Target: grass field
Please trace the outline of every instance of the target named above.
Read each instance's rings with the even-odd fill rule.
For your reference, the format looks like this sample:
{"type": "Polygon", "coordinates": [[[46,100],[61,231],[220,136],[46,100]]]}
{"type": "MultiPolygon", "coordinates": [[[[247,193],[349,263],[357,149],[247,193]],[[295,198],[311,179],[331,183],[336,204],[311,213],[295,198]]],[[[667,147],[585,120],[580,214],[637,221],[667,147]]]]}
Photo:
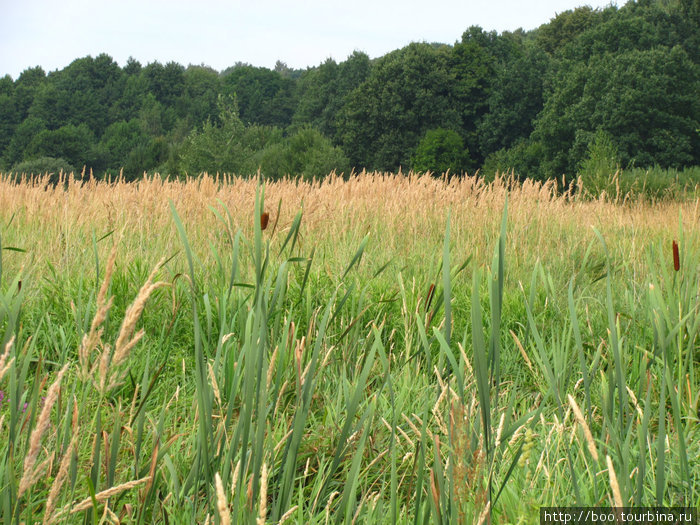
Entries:
{"type": "Polygon", "coordinates": [[[52,188],[40,180],[13,183],[0,178],[0,520],[4,523],[502,523],[539,523],[539,506],[699,505],[700,493],[699,375],[700,347],[700,201],[627,199],[618,203],[557,193],[552,185],[364,173],[347,180],[334,176],[321,183],[204,177],[183,182],[152,178],[132,184],[68,180],[52,188]]]}

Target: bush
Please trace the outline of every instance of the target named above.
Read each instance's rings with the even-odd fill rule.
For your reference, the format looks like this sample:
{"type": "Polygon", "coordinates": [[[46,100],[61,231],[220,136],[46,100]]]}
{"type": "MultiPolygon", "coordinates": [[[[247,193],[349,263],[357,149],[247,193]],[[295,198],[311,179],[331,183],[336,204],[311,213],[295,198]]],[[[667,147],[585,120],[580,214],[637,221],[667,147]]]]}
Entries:
{"type": "Polygon", "coordinates": [[[523,140],[518,142],[510,148],[505,148],[497,151],[489,155],[485,160],[480,172],[483,177],[488,181],[493,180],[496,174],[512,173],[520,180],[527,178],[535,180],[544,180],[548,178],[542,165],[543,153],[542,145],[538,142],[523,140]]]}
{"type": "Polygon", "coordinates": [[[259,153],[259,163],[261,170],[265,176],[271,179],[281,178],[286,175],[301,176],[307,179],[324,176],[334,171],[338,173],[349,171],[349,161],[340,148],[332,145],[331,141],[317,130],[310,127],[303,127],[291,136],[280,142],[271,144],[259,153]]]}
{"type": "Polygon", "coordinates": [[[604,191],[609,194],[616,191],[615,182],[615,175],[620,171],[620,166],[618,150],[610,134],[602,130],[598,130],[588,144],[588,153],[585,159],[580,163],[579,172],[585,190],[590,192],[594,195],[599,195],[604,191]]]}
{"type": "Polygon", "coordinates": [[[437,128],[427,132],[418,145],[411,159],[411,169],[416,172],[425,172],[429,171],[442,174],[448,171],[455,173],[467,172],[472,166],[472,161],[461,137],[456,131],[442,128],[437,128]]]}
{"type": "Polygon", "coordinates": [[[18,163],[10,170],[16,178],[24,174],[29,175],[42,175],[49,174],[51,183],[56,183],[61,172],[65,174],[75,173],[75,168],[62,158],[48,157],[39,157],[18,163]]]}

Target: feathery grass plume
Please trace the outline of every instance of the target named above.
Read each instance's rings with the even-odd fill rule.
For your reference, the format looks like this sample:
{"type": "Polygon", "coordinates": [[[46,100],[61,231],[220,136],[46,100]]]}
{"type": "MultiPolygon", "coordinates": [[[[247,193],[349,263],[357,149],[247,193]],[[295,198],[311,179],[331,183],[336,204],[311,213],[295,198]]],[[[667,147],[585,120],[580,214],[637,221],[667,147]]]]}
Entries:
{"type": "Polygon", "coordinates": [[[298,509],[298,505],[295,505],[284,513],[281,517],[278,523],[278,525],[282,525],[286,520],[290,518],[294,512],[298,509]]]}
{"type": "Polygon", "coordinates": [[[481,525],[485,523],[489,514],[489,512],[491,503],[489,500],[483,510],[479,516],[477,523],[477,525],[481,525]]]}
{"type": "Polygon", "coordinates": [[[267,464],[263,463],[261,478],[260,493],[260,499],[259,512],[257,520],[257,525],[264,525],[266,521],[267,513],[267,495],[268,473],[267,464]]]}
{"type": "Polygon", "coordinates": [[[158,288],[169,285],[161,281],[153,283],[153,279],[165,261],[165,257],[160,259],[142,287],[131,305],[127,308],[115,345],[111,361],[108,368],[101,369],[100,386],[102,391],[107,384],[106,390],[110,390],[120,383],[126,371],[110,378],[109,383],[106,383],[111,370],[119,366],[126,360],[134,346],[138,343],[145,333],[143,328],[134,334],[136,324],[140,318],[146,303],[153,291],[158,288]]]}
{"type": "Polygon", "coordinates": [[[165,262],[165,258],[161,258],[149,276],[137,295],[133,302],[126,310],[119,334],[115,344],[112,365],[115,366],[124,361],[133,347],[144,334],[142,330],[134,334],[134,330],[137,322],[140,318],[146,303],[152,292],[159,287],[165,286],[169,283],[163,282],[152,283],[155,276],[165,262]]]}
{"type": "Polygon", "coordinates": [[[64,507],[57,513],[57,517],[60,517],[67,513],[74,514],[89,509],[93,507],[94,502],[98,503],[105,501],[114,496],[147,482],[151,480],[151,475],[145,477],[118,485],[107,489],[95,494],[94,501],[92,496],[85,499],[73,507],[71,503],[64,507]]]}
{"type": "Polygon", "coordinates": [[[576,420],[581,427],[584,434],[590,454],[596,462],[599,460],[597,449],[590,429],[581,411],[572,395],[568,394],[569,403],[574,413],[576,420]]]}
{"type": "Polygon", "coordinates": [[[8,342],[5,347],[3,354],[0,358],[0,381],[2,379],[9,369],[14,361],[14,357],[8,360],[11,348],[15,340],[15,336],[13,335],[8,342]]]}
{"type": "Polygon", "coordinates": [[[43,436],[50,424],[50,417],[51,411],[58,397],[61,381],[68,368],[68,362],[59,372],[54,382],[49,388],[36,424],[30,436],[29,443],[29,448],[24,460],[23,473],[19,486],[17,498],[21,498],[25,491],[32,486],[45,463],[43,463],[36,468],[36,460],[41,449],[41,441],[43,436]]]}
{"type": "Polygon", "coordinates": [[[77,445],[78,437],[77,428],[74,428],[72,437],[69,445],[64,454],[60,464],[59,469],[50,489],[45,508],[43,524],[49,525],[55,521],[54,511],[56,507],[56,500],[62,488],[67,475],[73,452],[77,445]]]}
{"type": "Polygon", "coordinates": [[[678,243],[674,240],[672,244],[673,258],[674,265],[674,269],[677,273],[680,269],[680,263],[679,248],[678,243]]]}
{"type": "Polygon", "coordinates": [[[614,506],[620,508],[624,506],[623,503],[619,486],[616,474],[613,465],[612,461],[609,455],[606,455],[606,460],[610,482],[611,487],[613,494],[613,500],[614,506]]]}
{"type": "Polygon", "coordinates": [[[220,525],[231,525],[231,516],[223,486],[223,484],[219,473],[217,472],[215,475],[215,481],[217,496],[217,510],[219,515],[220,521],[220,525]]]}
{"type": "MultiPolygon", "coordinates": [[[[114,268],[117,252],[117,244],[115,243],[111,250],[105,270],[105,275],[96,299],[96,304],[97,308],[88,333],[84,335],[78,353],[81,366],[81,379],[86,380],[92,376],[95,371],[96,364],[91,367],[91,353],[100,346],[103,330],[102,326],[112,305],[113,301],[112,297],[107,298],[107,294],[114,268]]],[[[101,368],[105,365],[100,364],[101,368]]]]}

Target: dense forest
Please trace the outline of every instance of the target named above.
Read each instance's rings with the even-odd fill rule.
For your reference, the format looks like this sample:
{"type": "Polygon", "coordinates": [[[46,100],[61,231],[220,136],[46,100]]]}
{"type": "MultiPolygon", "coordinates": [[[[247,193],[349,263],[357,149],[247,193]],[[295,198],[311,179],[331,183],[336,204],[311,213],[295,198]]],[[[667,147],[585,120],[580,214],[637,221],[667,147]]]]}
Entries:
{"type": "Polygon", "coordinates": [[[700,165],[700,0],[640,0],[602,9],[582,7],[559,14],[536,30],[496,33],[472,25],[455,44],[414,43],[373,60],[357,51],[340,64],[331,59],[305,70],[292,70],[279,61],[273,70],[239,63],[220,73],[206,66],[152,63],[144,66],[132,58],[122,68],[108,54],[78,59],[65,68],[47,74],[40,66],[25,70],[15,81],[9,76],[0,79],[0,171],[25,172],[92,169],[96,177],[122,172],[127,179],[137,178],[146,171],[180,175],[204,172],[254,173],[259,169],[271,179],[289,174],[311,176],[362,169],[386,171],[408,170],[491,173],[512,168],[518,175],[540,179],[576,173],[588,163],[602,159],[623,167],[681,168],[700,165]]]}

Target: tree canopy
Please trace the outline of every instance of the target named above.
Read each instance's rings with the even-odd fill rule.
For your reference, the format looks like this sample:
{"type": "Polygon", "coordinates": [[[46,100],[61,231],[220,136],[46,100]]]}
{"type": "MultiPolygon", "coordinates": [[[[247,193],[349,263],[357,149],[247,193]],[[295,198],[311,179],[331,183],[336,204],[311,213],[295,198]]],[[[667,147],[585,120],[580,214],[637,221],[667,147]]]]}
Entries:
{"type": "Polygon", "coordinates": [[[423,171],[482,172],[513,169],[522,177],[542,178],[576,174],[605,143],[621,166],[678,168],[700,165],[700,9],[698,0],[639,0],[600,9],[582,7],[560,13],[535,30],[498,33],[473,26],[466,29],[459,41],[451,43],[413,43],[375,59],[358,50],[341,62],[329,59],[315,67],[295,71],[279,60],[273,69],[238,63],[220,73],[204,65],[146,64],[130,59],[122,68],[108,54],[78,58],[64,69],[47,73],[40,67],[27,68],[17,79],[0,78],[0,171],[19,170],[34,166],[86,166],[99,176],[121,172],[131,180],[150,170],[175,175],[214,171],[248,174],[321,176],[329,171],[414,169],[423,171]]]}

